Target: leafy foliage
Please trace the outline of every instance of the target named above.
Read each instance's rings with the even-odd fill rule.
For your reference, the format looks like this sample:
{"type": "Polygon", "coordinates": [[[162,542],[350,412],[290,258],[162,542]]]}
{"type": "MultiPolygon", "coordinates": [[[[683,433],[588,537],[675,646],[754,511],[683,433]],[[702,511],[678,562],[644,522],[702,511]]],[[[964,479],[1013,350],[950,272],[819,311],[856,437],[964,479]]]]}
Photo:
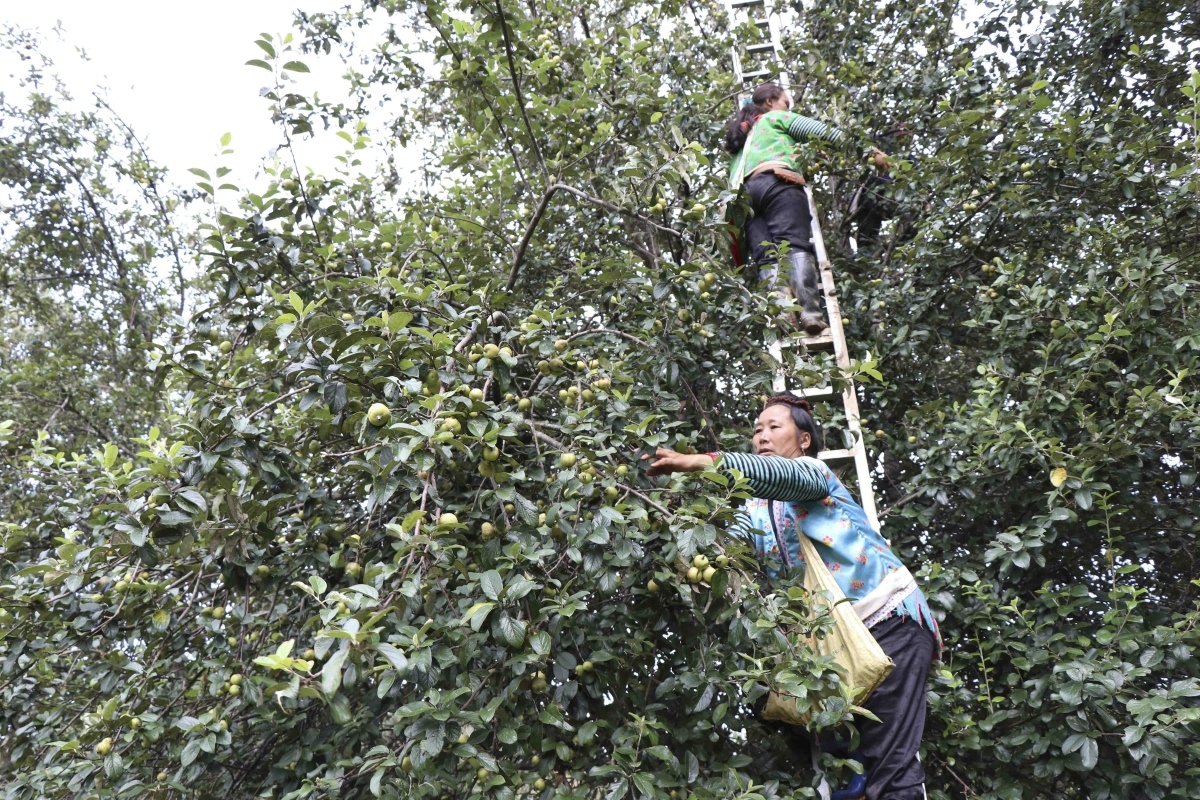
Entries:
{"type": "MultiPolygon", "coordinates": [[[[0,96],[0,199],[0,419],[11,421],[10,437],[27,442],[45,430],[50,446],[70,454],[109,440],[125,448],[130,437],[147,430],[158,410],[159,395],[148,353],[172,311],[183,309],[182,257],[172,219],[181,198],[159,186],[163,173],[149,162],[136,137],[99,97],[87,108],[55,78],[53,63],[39,51],[36,36],[15,28],[0,33],[0,54],[14,72],[18,96],[0,96]]],[[[28,503],[41,504],[40,489],[33,491],[17,465],[0,460],[0,502],[20,519],[28,503]]]]}
{"type": "MultiPolygon", "coordinates": [[[[724,14],[715,5],[369,5],[334,16],[301,16],[302,39],[261,39],[272,111],[288,137],[343,125],[344,171],[327,177],[274,165],[265,184],[226,208],[215,176],[199,175],[214,212],[203,234],[208,298],[161,367],[177,398],[173,416],[125,455],[113,444],[72,460],[44,439],[21,449],[19,462],[45,486],[88,486],[44,498],[7,523],[3,566],[4,756],[12,796],[171,795],[405,797],[812,797],[807,755],[750,711],[768,684],[795,693],[815,710],[814,730],[853,721],[833,674],[802,647],[804,597],[766,584],[725,529],[742,487],[713,474],[657,484],[640,473],[635,456],[651,447],[743,448],[747,420],[773,372],[763,353],[781,310],[726,263],[722,163],[714,154],[721,118],[731,111],[724,14]],[[283,79],[304,72],[302,51],[362,53],[351,79],[357,115],[392,94],[361,123],[283,79]],[[425,187],[389,195],[401,173],[370,174],[358,163],[371,135],[429,142],[425,187]],[[729,558],[708,584],[684,577],[694,554],[729,558]]],[[[922,575],[950,647],[933,680],[925,758],[933,797],[1189,797],[1197,794],[1197,610],[1194,577],[1196,434],[1196,77],[1187,59],[1196,20],[1156,8],[990,6],[959,36],[951,6],[867,3],[788,19],[802,108],[847,128],[859,143],[902,122],[915,135],[893,147],[892,220],[879,258],[854,257],[849,200],[866,175],[857,149],[809,152],[813,171],[832,178],[825,223],[855,348],[862,394],[888,535],[922,575]]],[[[786,365],[796,384],[849,378],[789,347],[786,365]]]]}

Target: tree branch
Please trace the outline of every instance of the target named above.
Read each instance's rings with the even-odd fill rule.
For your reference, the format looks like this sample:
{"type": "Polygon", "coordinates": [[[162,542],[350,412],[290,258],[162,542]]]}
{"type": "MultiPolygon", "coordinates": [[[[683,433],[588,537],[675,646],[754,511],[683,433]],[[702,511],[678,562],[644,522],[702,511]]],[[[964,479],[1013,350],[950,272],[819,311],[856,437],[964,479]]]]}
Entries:
{"type": "Polygon", "coordinates": [[[497,0],[496,6],[502,32],[509,69],[513,84],[516,102],[536,156],[544,174],[547,184],[551,181],[550,173],[546,165],[526,111],[523,95],[516,67],[506,18],[503,7],[503,0],[497,0]]]}
{"type": "Polygon", "coordinates": [[[683,240],[683,234],[673,228],[662,226],[650,218],[595,197],[566,184],[556,183],[548,187],[540,200],[515,252],[509,278],[505,286],[505,291],[511,291],[515,285],[528,245],[549,204],[550,199],[560,190],[571,194],[592,204],[618,214],[644,222],[657,230],[683,240]]]}

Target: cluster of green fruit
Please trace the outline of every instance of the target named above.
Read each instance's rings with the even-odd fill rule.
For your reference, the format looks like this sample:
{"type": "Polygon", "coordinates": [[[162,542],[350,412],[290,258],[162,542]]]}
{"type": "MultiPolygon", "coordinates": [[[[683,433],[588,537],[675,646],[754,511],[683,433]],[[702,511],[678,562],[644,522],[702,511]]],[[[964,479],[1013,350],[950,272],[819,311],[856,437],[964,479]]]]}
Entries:
{"type": "Polygon", "coordinates": [[[239,673],[235,673],[224,683],[221,691],[226,692],[230,695],[235,697],[241,694],[242,688],[243,676],[239,673]]]}
{"type": "Polygon", "coordinates": [[[501,347],[491,343],[481,345],[477,344],[473,346],[468,356],[468,360],[473,364],[478,362],[482,359],[487,359],[490,361],[502,356],[507,359],[512,359],[514,356],[513,351],[507,346],[501,347]]]}
{"type": "Polygon", "coordinates": [[[1004,263],[1000,257],[996,257],[990,262],[985,263],[981,268],[981,272],[986,275],[992,275],[997,274],[1004,263]]]}
{"type": "Polygon", "coordinates": [[[711,563],[708,557],[703,554],[696,554],[692,561],[692,565],[687,571],[686,576],[688,581],[693,584],[706,583],[711,584],[720,569],[724,569],[729,563],[728,557],[723,554],[717,556],[715,564],[711,563]]]}

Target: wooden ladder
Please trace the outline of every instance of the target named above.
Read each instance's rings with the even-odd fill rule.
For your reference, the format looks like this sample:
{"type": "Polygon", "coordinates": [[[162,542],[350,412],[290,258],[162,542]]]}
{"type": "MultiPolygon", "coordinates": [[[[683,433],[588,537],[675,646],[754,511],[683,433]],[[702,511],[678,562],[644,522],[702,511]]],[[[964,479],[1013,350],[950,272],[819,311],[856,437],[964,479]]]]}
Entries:
{"type": "MultiPolygon", "coordinates": [[[[767,10],[765,0],[725,0],[732,25],[737,29],[744,13],[760,36],[753,41],[736,41],[731,50],[735,78],[741,89],[738,103],[747,101],[754,85],[773,78],[783,89],[791,91],[782,47],[779,14],[767,10]]],[[[832,271],[811,186],[805,186],[812,222],[812,237],[818,263],[829,326],[828,331],[820,336],[799,338],[807,353],[833,351],[838,368],[849,370],[850,359],[832,271]]],[[[851,380],[841,395],[846,422],[844,448],[823,451],[817,456],[833,468],[855,465],[861,505],[874,529],[880,529],[871,476],[861,424],[856,389],[851,380]]],[[[786,370],[783,366],[783,342],[777,338],[767,349],[777,365],[773,388],[778,393],[788,391],[786,370]]],[[[793,389],[792,394],[817,402],[832,400],[837,393],[831,386],[793,389]]]]}

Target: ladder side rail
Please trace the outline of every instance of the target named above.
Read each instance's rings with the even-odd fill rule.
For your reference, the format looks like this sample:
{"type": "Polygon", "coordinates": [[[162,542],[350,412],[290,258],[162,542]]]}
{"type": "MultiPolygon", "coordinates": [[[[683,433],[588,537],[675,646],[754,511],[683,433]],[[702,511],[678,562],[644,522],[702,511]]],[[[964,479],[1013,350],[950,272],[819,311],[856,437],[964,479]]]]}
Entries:
{"type": "MultiPolygon", "coordinates": [[[[813,243],[820,269],[821,279],[837,364],[844,369],[849,369],[850,359],[834,283],[832,269],[825,246],[817,209],[811,186],[804,187],[807,196],[812,222],[813,243]]],[[[867,461],[865,441],[862,432],[855,384],[850,380],[843,395],[843,399],[848,430],[855,440],[852,444],[859,486],[860,502],[870,522],[876,530],[880,529],[874,497],[869,465],[867,461]]]]}

